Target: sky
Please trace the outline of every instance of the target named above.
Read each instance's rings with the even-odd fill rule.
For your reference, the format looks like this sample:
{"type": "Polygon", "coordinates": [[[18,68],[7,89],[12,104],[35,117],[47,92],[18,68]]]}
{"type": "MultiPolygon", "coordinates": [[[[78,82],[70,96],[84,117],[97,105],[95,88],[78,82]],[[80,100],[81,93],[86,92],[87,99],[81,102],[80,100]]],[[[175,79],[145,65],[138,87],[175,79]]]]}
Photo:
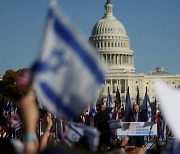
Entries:
{"type": "MultiPolygon", "coordinates": [[[[147,74],[152,71],[155,71],[155,67],[164,67],[166,71],[175,74],[180,74],[180,0],[111,0],[113,7],[113,14],[124,26],[129,37],[131,48],[134,52],[135,67],[137,72],[147,74]]],[[[32,0],[28,1],[18,0],[1,0],[0,3],[0,74],[4,74],[6,70],[11,69],[15,71],[22,68],[30,67],[38,56],[39,51],[43,35],[45,24],[49,0],[32,0]]],[[[92,29],[96,22],[102,18],[104,14],[104,5],[107,0],[59,0],[58,5],[69,17],[78,29],[80,30],[87,40],[90,37],[92,29]]]]}

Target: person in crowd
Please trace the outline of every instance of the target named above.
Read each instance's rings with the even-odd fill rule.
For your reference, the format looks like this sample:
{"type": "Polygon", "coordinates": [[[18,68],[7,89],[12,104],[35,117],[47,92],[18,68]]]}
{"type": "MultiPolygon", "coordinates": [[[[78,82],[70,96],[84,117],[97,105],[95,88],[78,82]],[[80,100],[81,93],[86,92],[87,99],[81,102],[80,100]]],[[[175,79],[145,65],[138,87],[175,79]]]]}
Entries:
{"type": "MultiPolygon", "coordinates": [[[[37,132],[37,125],[39,117],[39,111],[36,103],[36,99],[34,91],[30,88],[28,92],[21,100],[19,106],[20,115],[23,122],[25,131],[24,136],[24,153],[27,154],[35,154],[39,152],[44,153],[55,153],[59,152],[74,153],[84,153],[83,149],[78,150],[72,147],[69,147],[65,144],[61,144],[51,149],[47,149],[47,144],[50,128],[51,130],[52,124],[52,120],[50,115],[47,115],[46,119],[47,121],[47,130],[43,135],[41,140],[39,144],[37,137],[36,130],[37,132]]],[[[109,111],[105,109],[105,108],[104,104],[100,104],[100,111],[96,114],[95,118],[94,125],[101,133],[100,138],[100,147],[104,148],[105,146],[106,152],[110,144],[110,132],[109,125],[108,121],[110,120],[109,111]]],[[[126,145],[126,141],[130,139],[126,138],[121,142],[121,146],[120,149],[123,150],[125,145],[126,145]]]]}
{"type": "Polygon", "coordinates": [[[20,115],[24,125],[25,130],[24,139],[24,153],[27,154],[35,154],[39,151],[38,150],[39,145],[36,133],[36,127],[38,120],[39,116],[38,118],[39,112],[36,103],[35,95],[32,89],[30,89],[26,96],[21,99],[19,106],[20,115]]]}
{"type": "Polygon", "coordinates": [[[99,112],[95,115],[94,120],[94,125],[100,132],[101,133],[100,138],[99,145],[100,149],[108,149],[110,145],[110,130],[108,121],[110,120],[110,117],[108,112],[106,111],[105,106],[104,104],[100,104],[99,112]]]}
{"type": "Polygon", "coordinates": [[[88,114],[87,113],[87,109],[85,109],[82,113],[81,115],[74,117],[72,121],[78,123],[82,123],[86,125],[90,126],[90,119],[88,114]]]}
{"type": "Polygon", "coordinates": [[[115,112],[114,115],[114,119],[117,120],[122,120],[124,116],[124,112],[122,108],[120,107],[118,107],[115,112]]]}
{"type": "Polygon", "coordinates": [[[21,99],[19,106],[20,115],[24,125],[25,130],[24,131],[24,154],[36,154],[40,152],[41,153],[77,153],[77,150],[68,146],[65,142],[62,141],[60,144],[52,148],[46,148],[47,146],[47,142],[49,134],[49,131],[52,126],[52,123],[50,115],[47,115],[46,119],[48,124],[47,125],[47,130],[43,135],[41,140],[40,143],[38,142],[37,135],[36,130],[37,132],[37,125],[39,117],[39,111],[36,102],[34,91],[31,89],[26,95],[26,96],[21,99]]]}
{"type": "Polygon", "coordinates": [[[51,129],[53,124],[52,119],[52,117],[50,113],[48,112],[45,116],[47,124],[47,126],[45,131],[41,138],[41,140],[39,144],[39,151],[42,151],[46,149],[50,134],[51,129]]]}
{"type": "MultiPolygon", "coordinates": [[[[137,104],[136,103],[133,107],[133,111],[127,116],[126,121],[127,122],[146,122],[147,120],[146,116],[141,112],[140,111],[139,105],[137,104]]],[[[134,137],[130,137],[129,140],[129,145],[137,147],[141,147],[144,143],[144,136],[132,136],[134,137]]]]}
{"type": "Polygon", "coordinates": [[[121,142],[116,148],[111,151],[112,154],[145,154],[147,150],[147,149],[143,147],[139,147],[135,149],[135,148],[128,146],[129,137],[128,136],[124,136],[121,141],[121,142]]]}
{"type": "Polygon", "coordinates": [[[160,137],[160,127],[161,129],[160,125],[161,113],[159,110],[157,110],[155,116],[154,114],[153,120],[156,124],[157,122],[157,139],[161,138],[160,137]]]}

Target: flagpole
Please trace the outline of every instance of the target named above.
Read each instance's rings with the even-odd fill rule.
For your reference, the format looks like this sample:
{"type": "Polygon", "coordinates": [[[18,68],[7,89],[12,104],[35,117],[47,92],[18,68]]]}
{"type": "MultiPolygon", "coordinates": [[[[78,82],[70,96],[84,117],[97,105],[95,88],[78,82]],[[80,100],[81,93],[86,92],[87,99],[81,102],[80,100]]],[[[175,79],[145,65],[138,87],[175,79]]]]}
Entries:
{"type": "MultiPolygon", "coordinates": [[[[147,105],[147,87],[146,85],[146,89],[145,100],[146,104],[145,104],[146,106],[146,119],[148,114],[147,113],[148,112],[147,105]]],[[[148,120],[148,119],[147,118],[147,120],[148,120]]]]}
{"type": "Polygon", "coordinates": [[[108,98],[109,96],[108,101],[108,107],[110,107],[110,95],[109,86],[108,88],[108,98]]]}

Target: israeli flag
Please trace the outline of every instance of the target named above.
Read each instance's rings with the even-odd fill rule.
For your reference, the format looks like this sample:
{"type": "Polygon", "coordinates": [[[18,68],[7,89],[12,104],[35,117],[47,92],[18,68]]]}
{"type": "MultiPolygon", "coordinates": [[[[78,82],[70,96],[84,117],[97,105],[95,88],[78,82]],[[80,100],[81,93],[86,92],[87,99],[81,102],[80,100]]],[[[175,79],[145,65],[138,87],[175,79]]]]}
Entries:
{"type": "Polygon", "coordinates": [[[84,136],[86,136],[88,141],[89,147],[92,151],[96,151],[99,145],[99,141],[100,133],[96,128],[88,126],[86,126],[80,123],[77,123],[69,122],[67,126],[67,131],[64,135],[64,140],[67,144],[71,146],[75,143],[76,143],[84,136]]]}
{"type": "Polygon", "coordinates": [[[111,121],[107,121],[109,122],[109,126],[111,130],[115,130],[119,128],[122,128],[121,121],[119,120],[109,120],[111,121]]]}
{"type": "Polygon", "coordinates": [[[147,122],[151,122],[152,121],[151,116],[152,118],[152,113],[150,99],[147,93],[147,88],[146,86],[146,90],[143,102],[142,111],[146,116],[147,120],[147,122]]]}
{"type": "Polygon", "coordinates": [[[69,145],[71,145],[69,146],[73,145],[74,141],[76,144],[80,139],[80,138],[84,136],[84,125],[77,123],[68,123],[68,125],[67,129],[68,129],[64,137],[65,142],[69,145]]]}
{"type": "Polygon", "coordinates": [[[147,98],[147,122],[151,122],[152,113],[150,100],[148,95],[147,98]]]}
{"type": "Polygon", "coordinates": [[[96,102],[94,102],[90,108],[90,114],[93,118],[96,114],[97,112],[96,106],[96,102]]]}
{"type": "Polygon", "coordinates": [[[5,108],[5,113],[6,115],[11,114],[11,104],[9,100],[8,101],[8,102],[5,108]]]}
{"type": "Polygon", "coordinates": [[[69,119],[75,116],[80,114],[85,108],[95,102],[99,94],[100,89],[101,85],[104,81],[104,66],[101,62],[96,53],[95,49],[91,47],[86,39],[83,39],[78,30],[74,28],[73,24],[67,19],[62,11],[53,6],[49,10],[45,34],[44,39],[41,50],[41,53],[38,59],[32,69],[33,73],[33,84],[36,94],[38,98],[49,111],[53,113],[62,118],[69,119]]]}
{"type": "Polygon", "coordinates": [[[92,127],[88,127],[90,126],[86,127],[85,128],[85,136],[87,136],[88,140],[89,146],[92,151],[96,151],[99,145],[99,141],[100,133],[96,128],[92,127]]]}

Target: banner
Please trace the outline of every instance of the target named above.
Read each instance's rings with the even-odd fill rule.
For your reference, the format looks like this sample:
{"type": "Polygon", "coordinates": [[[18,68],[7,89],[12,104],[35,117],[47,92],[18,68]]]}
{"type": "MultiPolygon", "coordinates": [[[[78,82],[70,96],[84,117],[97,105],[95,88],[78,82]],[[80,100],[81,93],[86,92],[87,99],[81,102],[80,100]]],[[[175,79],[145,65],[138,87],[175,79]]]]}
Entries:
{"type": "Polygon", "coordinates": [[[121,126],[122,128],[117,129],[117,135],[120,136],[157,136],[157,124],[153,122],[121,122],[121,126]]]}

